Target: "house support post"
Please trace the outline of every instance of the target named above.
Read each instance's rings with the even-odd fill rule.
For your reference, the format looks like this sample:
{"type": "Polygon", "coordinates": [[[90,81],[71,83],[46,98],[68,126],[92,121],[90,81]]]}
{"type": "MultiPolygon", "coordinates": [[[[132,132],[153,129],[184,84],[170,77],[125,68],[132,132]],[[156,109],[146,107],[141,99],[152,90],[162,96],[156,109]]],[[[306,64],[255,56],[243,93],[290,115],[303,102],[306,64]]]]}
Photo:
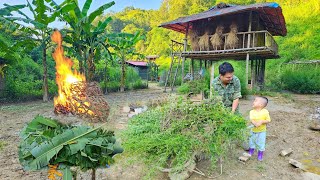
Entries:
{"type": "MultiPolygon", "coordinates": [[[[183,51],[186,52],[187,50],[187,40],[189,28],[189,23],[188,23],[186,28],[186,32],[184,40],[184,44],[183,51]]],[[[183,57],[182,60],[182,73],[181,71],[182,78],[181,82],[183,85],[184,81],[184,69],[185,59],[187,58],[183,57]]]]}

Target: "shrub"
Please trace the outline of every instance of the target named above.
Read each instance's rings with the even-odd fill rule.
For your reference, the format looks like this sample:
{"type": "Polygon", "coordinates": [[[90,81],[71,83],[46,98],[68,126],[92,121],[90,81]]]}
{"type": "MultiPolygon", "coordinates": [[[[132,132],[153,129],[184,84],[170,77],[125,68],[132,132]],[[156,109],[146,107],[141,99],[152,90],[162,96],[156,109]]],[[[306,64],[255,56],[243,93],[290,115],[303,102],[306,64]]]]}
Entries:
{"type": "Polygon", "coordinates": [[[320,93],[320,83],[319,79],[320,75],[320,71],[319,70],[306,67],[305,67],[293,70],[288,69],[283,72],[280,77],[281,83],[283,84],[283,88],[290,91],[298,93],[311,93],[315,94],[316,93],[320,93]]]}

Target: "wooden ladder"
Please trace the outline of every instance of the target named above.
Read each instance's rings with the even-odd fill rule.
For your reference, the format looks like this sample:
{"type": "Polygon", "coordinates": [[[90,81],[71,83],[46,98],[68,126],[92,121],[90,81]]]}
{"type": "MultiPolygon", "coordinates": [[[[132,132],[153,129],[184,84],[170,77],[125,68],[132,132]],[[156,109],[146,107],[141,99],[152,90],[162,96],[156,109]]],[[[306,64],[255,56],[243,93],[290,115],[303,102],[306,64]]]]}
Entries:
{"type": "Polygon", "coordinates": [[[181,54],[180,52],[178,56],[176,56],[172,54],[171,57],[171,62],[169,70],[166,77],[164,92],[166,92],[166,89],[168,85],[168,82],[170,82],[170,84],[171,88],[171,92],[172,92],[174,87],[174,83],[175,83],[178,72],[179,66],[180,66],[182,57],[181,58],[181,54]],[[172,78],[174,64],[176,64],[176,68],[175,70],[173,80],[172,78]],[[171,83],[170,81],[172,79],[171,83]]]}

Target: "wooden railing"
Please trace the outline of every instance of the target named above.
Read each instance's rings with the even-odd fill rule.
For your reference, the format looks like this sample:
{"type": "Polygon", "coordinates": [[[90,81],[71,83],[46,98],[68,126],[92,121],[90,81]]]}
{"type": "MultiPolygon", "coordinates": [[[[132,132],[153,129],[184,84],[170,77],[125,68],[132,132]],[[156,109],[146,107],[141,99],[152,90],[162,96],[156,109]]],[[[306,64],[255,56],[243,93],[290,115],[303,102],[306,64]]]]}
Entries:
{"type": "MultiPolygon", "coordinates": [[[[211,42],[210,44],[209,51],[217,51],[221,52],[226,51],[235,51],[252,49],[255,50],[264,49],[268,49],[272,50],[275,54],[278,54],[278,46],[273,37],[269,32],[264,30],[265,31],[260,31],[242,32],[238,32],[237,34],[238,40],[239,38],[238,42],[234,48],[228,47],[226,46],[226,42],[228,34],[229,33],[223,34],[222,41],[223,39],[224,43],[221,47],[217,49],[213,49],[211,46],[211,42]],[[250,41],[248,41],[249,37],[250,35],[250,41]]],[[[203,51],[208,51],[208,49],[204,50],[200,50],[203,51]]],[[[209,34],[209,38],[213,37],[209,34]]]]}

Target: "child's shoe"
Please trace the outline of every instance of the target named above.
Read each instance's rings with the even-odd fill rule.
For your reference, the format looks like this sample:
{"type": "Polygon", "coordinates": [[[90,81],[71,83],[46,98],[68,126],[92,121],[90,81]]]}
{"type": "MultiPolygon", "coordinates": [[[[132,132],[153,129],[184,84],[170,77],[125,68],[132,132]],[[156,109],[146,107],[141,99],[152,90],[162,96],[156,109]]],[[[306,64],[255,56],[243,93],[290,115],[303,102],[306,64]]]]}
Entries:
{"type": "Polygon", "coordinates": [[[252,156],[254,153],[255,149],[253,148],[249,148],[249,152],[248,153],[252,156]]]}
{"type": "Polygon", "coordinates": [[[258,151],[258,159],[257,157],[258,161],[262,161],[263,159],[263,153],[265,152],[261,151],[258,151]]]}

